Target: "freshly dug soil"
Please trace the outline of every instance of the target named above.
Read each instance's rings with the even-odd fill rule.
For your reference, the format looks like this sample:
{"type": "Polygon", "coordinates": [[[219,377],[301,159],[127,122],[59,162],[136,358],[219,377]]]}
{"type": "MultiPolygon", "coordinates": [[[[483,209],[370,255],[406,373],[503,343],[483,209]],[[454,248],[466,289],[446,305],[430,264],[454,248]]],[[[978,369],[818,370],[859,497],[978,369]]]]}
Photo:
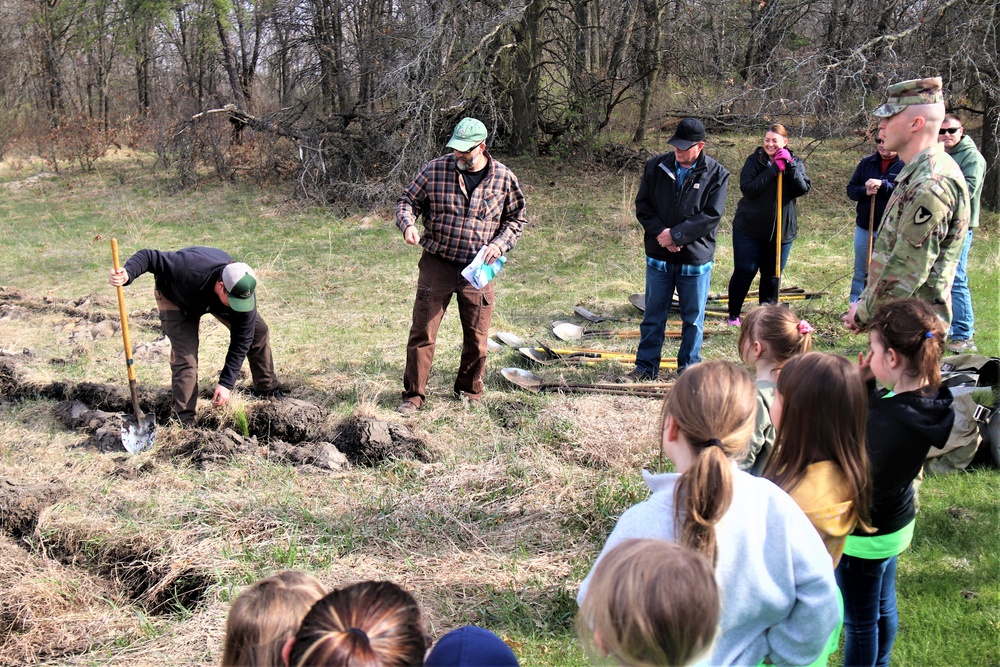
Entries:
{"type": "Polygon", "coordinates": [[[355,415],[339,427],[336,435],[332,442],[353,464],[361,466],[374,466],[388,459],[407,459],[428,462],[432,460],[426,443],[412,433],[408,427],[403,424],[355,415]]]}

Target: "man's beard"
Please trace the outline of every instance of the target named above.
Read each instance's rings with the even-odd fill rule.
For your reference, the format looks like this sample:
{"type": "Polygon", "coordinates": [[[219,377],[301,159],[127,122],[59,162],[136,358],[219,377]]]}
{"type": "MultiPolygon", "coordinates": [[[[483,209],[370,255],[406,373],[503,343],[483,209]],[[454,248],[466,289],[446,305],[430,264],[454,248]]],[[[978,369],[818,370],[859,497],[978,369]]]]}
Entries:
{"type": "Polygon", "coordinates": [[[472,165],[471,160],[463,158],[456,158],[456,166],[459,171],[469,171],[472,165]]]}

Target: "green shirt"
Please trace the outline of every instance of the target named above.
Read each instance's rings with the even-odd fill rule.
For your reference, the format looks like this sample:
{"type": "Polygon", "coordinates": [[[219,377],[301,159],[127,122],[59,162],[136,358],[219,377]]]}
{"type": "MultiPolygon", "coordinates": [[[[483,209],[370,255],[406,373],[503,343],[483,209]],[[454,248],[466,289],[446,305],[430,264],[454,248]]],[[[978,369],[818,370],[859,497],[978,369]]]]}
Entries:
{"type": "Polygon", "coordinates": [[[873,560],[879,560],[898,555],[908,548],[912,540],[915,524],[915,519],[901,529],[893,533],[877,536],[865,536],[851,535],[847,537],[844,554],[854,557],[873,560]]]}

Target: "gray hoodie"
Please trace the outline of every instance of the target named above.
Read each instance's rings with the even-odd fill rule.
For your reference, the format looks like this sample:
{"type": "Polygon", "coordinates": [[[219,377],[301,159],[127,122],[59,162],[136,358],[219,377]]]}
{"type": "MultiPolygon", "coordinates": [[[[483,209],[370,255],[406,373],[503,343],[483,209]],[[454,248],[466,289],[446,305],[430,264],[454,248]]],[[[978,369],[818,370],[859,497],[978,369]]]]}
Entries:
{"type": "MultiPolygon", "coordinates": [[[[731,506],[716,527],[718,546],[717,581],[722,592],[722,616],[718,638],[711,654],[699,665],[758,665],[767,657],[776,665],[808,665],[818,657],[841,619],[831,558],[812,523],[790,497],[770,481],[741,472],[733,464],[734,494],[731,506]]],[[[595,563],[616,545],[628,538],[656,538],[674,542],[673,489],[680,475],[675,473],[655,475],[643,470],[643,476],[653,495],[623,513],[595,563]]],[[[590,571],[577,596],[578,604],[584,600],[594,568],[590,571]]]]}

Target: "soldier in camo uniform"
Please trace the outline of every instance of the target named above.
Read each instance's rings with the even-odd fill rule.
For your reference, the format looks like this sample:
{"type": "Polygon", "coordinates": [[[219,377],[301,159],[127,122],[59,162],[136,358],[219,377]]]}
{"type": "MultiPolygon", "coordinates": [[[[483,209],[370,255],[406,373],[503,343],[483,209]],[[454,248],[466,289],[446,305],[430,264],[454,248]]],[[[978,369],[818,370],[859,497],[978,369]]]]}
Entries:
{"type": "Polygon", "coordinates": [[[937,141],[938,132],[945,115],[941,77],[903,81],[888,87],[888,101],[872,113],[880,118],[879,135],[885,142],[885,149],[897,152],[906,165],[897,177],[895,191],[887,206],[874,248],[867,287],[843,318],[846,327],[856,333],[866,329],[879,305],[891,299],[913,297],[926,301],[946,324],[951,320],[951,289],[969,222],[970,210],[969,194],[962,172],[937,141]]]}

